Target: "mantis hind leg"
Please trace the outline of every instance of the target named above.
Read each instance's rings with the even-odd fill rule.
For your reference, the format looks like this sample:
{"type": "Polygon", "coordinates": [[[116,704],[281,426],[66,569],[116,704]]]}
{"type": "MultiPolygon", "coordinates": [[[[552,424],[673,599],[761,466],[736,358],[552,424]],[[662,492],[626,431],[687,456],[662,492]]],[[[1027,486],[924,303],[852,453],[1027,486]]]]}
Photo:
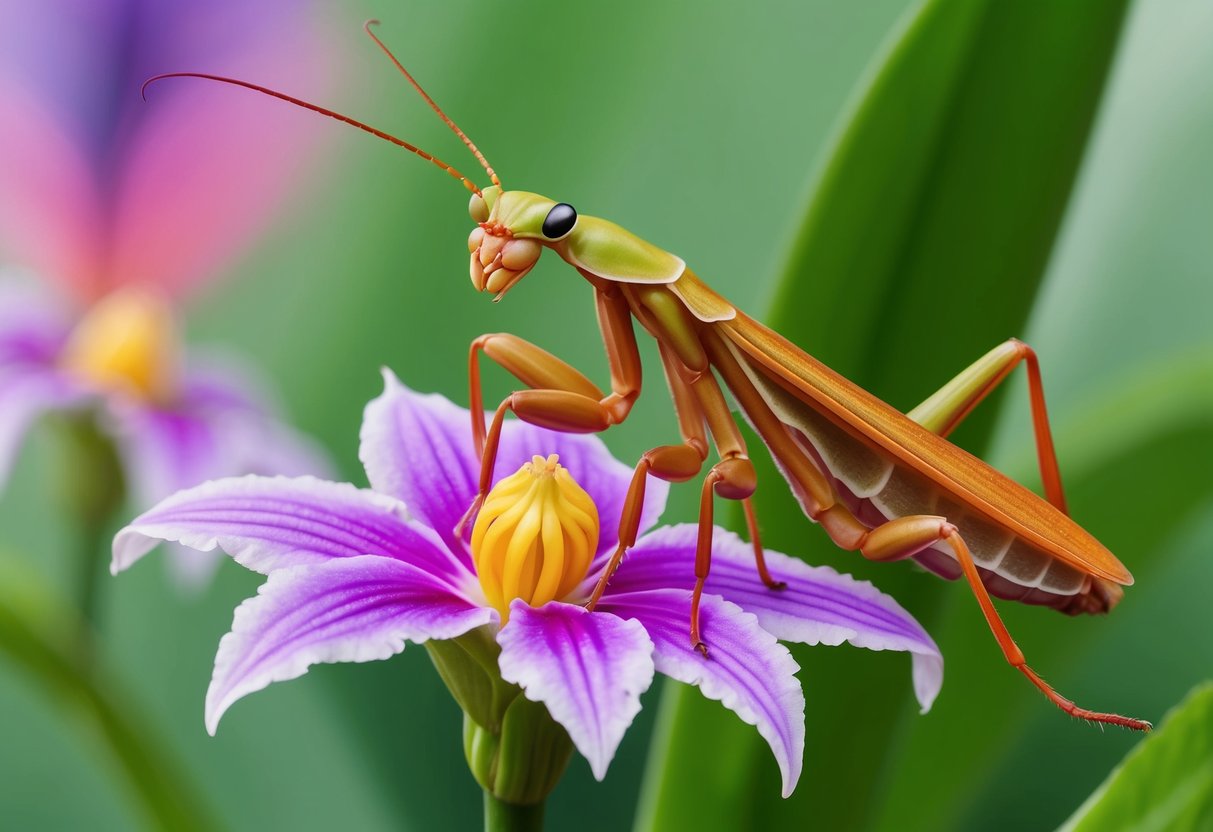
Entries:
{"type": "Polygon", "coordinates": [[[1026,363],[1033,425],[1039,465],[1046,498],[1058,509],[1068,514],[1064,492],[1047,413],[1038,359],[1034,350],[1022,341],[1010,339],[984,355],[906,415],[931,431],[945,437],[967,417],[1012,371],[1021,361],[1026,363]]]}
{"type": "Polygon", "coordinates": [[[1078,706],[1058,693],[1027,665],[1024,655],[1002,621],[980,577],[968,547],[956,527],[941,516],[913,515],[891,520],[872,529],[860,539],[855,548],[867,558],[876,561],[886,561],[906,558],[942,540],[952,549],[984,616],[1008,663],[1019,671],[1051,701],[1064,711],[1074,717],[1140,730],[1150,730],[1149,722],[1118,715],[1093,711],[1078,706]]]}

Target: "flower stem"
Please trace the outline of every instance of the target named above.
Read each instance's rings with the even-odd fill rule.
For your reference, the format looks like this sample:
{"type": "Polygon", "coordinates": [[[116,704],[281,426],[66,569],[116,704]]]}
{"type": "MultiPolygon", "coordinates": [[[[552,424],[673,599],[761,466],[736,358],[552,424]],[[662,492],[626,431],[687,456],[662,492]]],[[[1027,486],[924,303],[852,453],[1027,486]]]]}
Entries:
{"type": "Polygon", "coordinates": [[[105,545],[114,515],[122,504],[125,491],[123,473],[112,440],[100,431],[92,414],[70,414],[61,419],[62,454],[59,494],[62,511],[75,522],[77,570],[75,595],[82,624],[90,628],[97,623],[99,579],[107,561],[105,545]]]}
{"type": "Polygon", "coordinates": [[[130,713],[129,699],[92,659],[91,630],[82,622],[74,620],[70,609],[55,610],[47,598],[35,609],[36,588],[23,587],[4,578],[7,585],[0,593],[0,653],[27,671],[66,708],[73,709],[87,720],[110,750],[154,828],[192,831],[218,828],[210,813],[169,751],[159,745],[148,726],[130,713]]]}
{"type": "Polygon", "coordinates": [[[77,564],[76,599],[81,621],[81,625],[90,629],[96,626],[98,618],[98,596],[99,580],[107,567],[107,559],[104,555],[104,546],[107,541],[106,524],[83,519],[77,532],[77,564]]]}
{"type": "Polygon", "coordinates": [[[536,804],[522,805],[508,803],[499,799],[486,790],[484,794],[484,802],[485,832],[542,832],[545,804],[541,802],[536,804]]]}

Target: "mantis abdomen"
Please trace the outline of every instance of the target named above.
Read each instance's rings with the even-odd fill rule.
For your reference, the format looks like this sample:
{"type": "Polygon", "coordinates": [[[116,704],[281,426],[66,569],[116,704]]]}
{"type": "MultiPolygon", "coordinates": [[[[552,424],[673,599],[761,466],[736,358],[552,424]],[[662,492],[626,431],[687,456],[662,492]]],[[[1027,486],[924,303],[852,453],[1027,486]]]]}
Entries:
{"type": "MultiPolygon", "coordinates": [[[[938,485],[803,403],[765,374],[735,346],[731,353],[808,460],[827,478],[836,495],[865,527],[875,528],[893,519],[918,515],[939,515],[955,525],[965,540],[985,586],[992,594],[1005,599],[1052,607],[1071,614],[1108,611],[1123,595],[1119,587],[1071,566],[1035,546],[1007,526],[938,485]]],[[[953,549],[941,540],[911,556],[927,570],[952,581],[963,576],[953,549]]],[[[796,492],[797,487],[786,467],[783,472],[796,492]]]]}

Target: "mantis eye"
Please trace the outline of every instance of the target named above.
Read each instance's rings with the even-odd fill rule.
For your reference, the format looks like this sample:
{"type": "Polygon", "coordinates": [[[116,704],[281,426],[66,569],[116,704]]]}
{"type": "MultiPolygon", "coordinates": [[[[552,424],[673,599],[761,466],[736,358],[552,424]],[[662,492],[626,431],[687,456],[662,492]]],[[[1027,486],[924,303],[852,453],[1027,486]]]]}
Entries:
{"type": "Polygon", "coordinates": [[[551,208],[542,225],[542,233],[549,239],[555,240],[566,236],[573,228],[577,221],[577,213],[573,206],[566,203],[559,203],[551,208]]]}
{"type": "Polygon", "coordinates": [[[472,220],[478,223],[483,222],[487,222],[489,217],[489,209],[487,204],[481,194],[473,193],[470,199],[469,206],[469,213],[472,220]]]}

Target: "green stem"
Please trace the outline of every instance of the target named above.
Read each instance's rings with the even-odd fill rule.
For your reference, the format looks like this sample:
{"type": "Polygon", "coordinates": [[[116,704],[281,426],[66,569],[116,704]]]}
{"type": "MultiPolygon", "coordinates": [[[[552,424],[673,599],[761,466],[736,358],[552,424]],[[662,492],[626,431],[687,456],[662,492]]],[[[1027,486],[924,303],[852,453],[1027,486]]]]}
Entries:
{"type": "Polygon", "coordinates": [[[485,832],[540,832],[543,828],[543,821],[545,806],[543,802],[526,805],[511,804],[500,800],[486,790],[484,794],[484,802],[485,832]]]}
{"type": "Polygon", "coordinates": [[[91,629],[98,624],[98,610],[100,577],[107,571],[108,561],[103,548],[108,541],[107,524],[88,518],[82,518],[77,535],[77,566],[76,598],[82,626],[91,629]]]}
{"type": "Polygon", "coordinates": [[[60,419],[62,444],[61,453],[59,495],[62,510],[76,525],[76,600],[83,624],[88,628],[97,624],[99,578],[108,560],[107,545],[112,522],[124,500],[125,486],[122,468],[112,440],[99,429],[92,414],[74,414],[60,419]]]}
{"type": "Polygon", "coordinates": [[[76,709],[99,733],[121,767],[154,828],[169,830],[210,830],[218,827],[172,756],[155,742],[147,726],[131,716],[123,707],[128,700],[92,663],[87,627],[81,622],[62,629],[75,635],[57,638],[50,628],[33,625],[4,598],[0,598],[0,650],[59,696],[64,705],[76,709]]]}

